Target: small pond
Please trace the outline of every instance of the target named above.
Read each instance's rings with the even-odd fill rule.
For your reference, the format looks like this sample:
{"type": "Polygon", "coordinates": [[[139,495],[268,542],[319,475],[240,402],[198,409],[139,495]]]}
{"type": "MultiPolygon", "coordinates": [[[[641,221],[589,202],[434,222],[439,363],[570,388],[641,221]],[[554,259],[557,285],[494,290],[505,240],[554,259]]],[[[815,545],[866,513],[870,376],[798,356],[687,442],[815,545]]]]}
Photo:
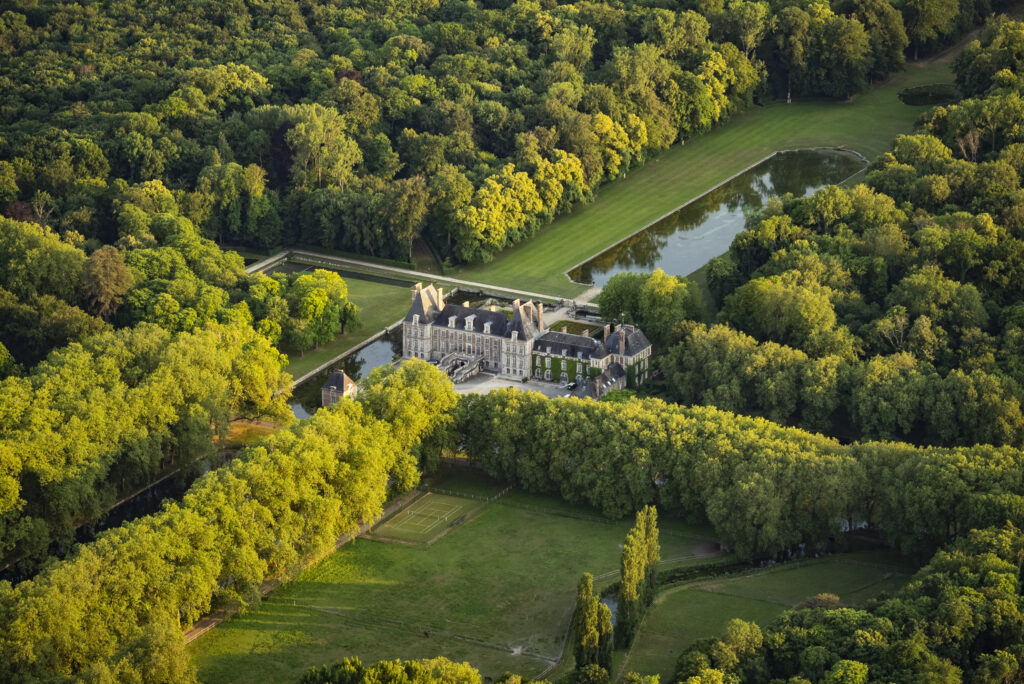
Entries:
{"type": "Polygon", "coordinates": [[[357,381],[367,376],[373,369],[390,363],[402,355],[402,335],[400,327],[391,332],[361,348],[358,352],[353,353],[341,359],[330,368],[314,376],[294,388],[291,403],[294,414],[299,419],[308,418],[321,407],[321,388],[333,370],[343,370],[350,378],[357,381]]]}
{"type": "Polygon", "coordinates": [[[745,228],[746,214],[760,209],[767,198],[788,193],[798,196],[805,196],[827,185],[841,182],[864,168],[864,161],[855,154],[836,150],[802,150],[779,153],[679,209],[619,244],[610,248],[568,273],[574,281],[604,286],[614,274],[629,271],[650,272],[659,268],[672,275],[689,275],[713,258],[726,252],[735,236],[745,228]]]}
{"type": "Polygon", "coordinates": [[[961,96],[956,86],[950,83],[932,84],[912,87],[905,89],[899,93],[900,100],[905,104],[911,106],[934,106],[950,104],[960,100],[961,96]]]}

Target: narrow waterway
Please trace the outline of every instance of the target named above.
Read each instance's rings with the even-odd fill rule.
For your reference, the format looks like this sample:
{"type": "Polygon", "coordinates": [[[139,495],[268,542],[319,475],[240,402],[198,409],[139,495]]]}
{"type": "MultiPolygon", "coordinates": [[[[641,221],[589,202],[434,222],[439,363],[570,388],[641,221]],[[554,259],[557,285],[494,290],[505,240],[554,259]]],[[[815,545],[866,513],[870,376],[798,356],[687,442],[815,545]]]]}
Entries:
{"type": "Polygon", "coordinates": [[[392,362],[402,356],[402,335],[400,330],[396,329],[362,348],[357,352],[341,359],[329,369],[311,377],[293,389],[291,401],[292,411],[298,419],[308,418],[321,407],[321,388],[333,370],[342,370],[353,380],[357,381],[367,376],[374,369],[392,362]]]}
{"type": "Polygon", "coordinates": [[[762,207],[767,199],[789,193],[798,196],[806,196],[827,185],[841,182],[865,167],[863,159],[852,153],[835,150],[802,150],[777,154],[679,209],[624,241],[610,248],[568,273],[575,282],[604,286],[614,274],[625,272],[650,272],[659,268],[672,275],[689,275],[706,264],[709,260],[726,252],[735,236],[744,229],[747,216],[762,207]]]}

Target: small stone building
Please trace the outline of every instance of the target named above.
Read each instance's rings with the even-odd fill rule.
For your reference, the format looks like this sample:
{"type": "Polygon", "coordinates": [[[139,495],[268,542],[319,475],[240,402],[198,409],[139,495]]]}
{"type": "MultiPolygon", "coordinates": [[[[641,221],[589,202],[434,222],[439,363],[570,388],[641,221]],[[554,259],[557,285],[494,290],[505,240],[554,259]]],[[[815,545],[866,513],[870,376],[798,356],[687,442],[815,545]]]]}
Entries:
{"type": "Polygon", "coordinates": [[[343,397],[352,398],[356,396],[358,389],[357,384],[342,371],[335,371],[328,378],[321,389],[321,396],[322,406],[326,407],[334,404],[341,400],[343,397]]]}

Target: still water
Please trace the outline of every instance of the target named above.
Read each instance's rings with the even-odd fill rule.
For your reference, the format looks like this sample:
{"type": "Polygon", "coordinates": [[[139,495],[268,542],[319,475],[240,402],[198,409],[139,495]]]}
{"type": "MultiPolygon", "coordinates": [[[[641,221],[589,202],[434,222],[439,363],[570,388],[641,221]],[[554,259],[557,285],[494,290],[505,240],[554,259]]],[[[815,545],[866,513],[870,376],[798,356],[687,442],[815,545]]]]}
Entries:
{"type": "Polygon", "coordinates": [[[400,327],[388,333],[358,351],[340,360],[330,368],[312,377],[294,388],[291,401],[291,406],[296,417],[300,419],[308,418],[321,407],[321,387],[334,370],[342,370],[352,379],[357,381],[367,376],[373,369],[390,363],[402,355],[402,335],[400,327]]]}
{"type": "Polygon", "coordinates": [[[659,268],[672,275],[689,275],[715,257],[725,253],[736,235],[744,229],[746,215],[761,208],[768,198],[789,193],[803,197],[823,187],[846,179],[864,167],[864,161],[854,154],[835,150],[803,150],[778,154],[677,210],[634,236],[603,252],[569,273],[574,281],[604,286],[613,275],[625,271],[650,272],[659,268]]]}

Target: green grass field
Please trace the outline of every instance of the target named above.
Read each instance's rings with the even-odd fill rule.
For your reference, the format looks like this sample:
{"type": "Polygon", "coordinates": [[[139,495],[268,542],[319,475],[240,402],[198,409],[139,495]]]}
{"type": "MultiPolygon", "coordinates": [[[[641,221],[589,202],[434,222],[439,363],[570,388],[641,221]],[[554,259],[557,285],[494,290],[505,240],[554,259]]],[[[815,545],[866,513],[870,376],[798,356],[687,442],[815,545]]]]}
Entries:
{"type": "Polygon", "coordinates": [[[405,316],[409,308],[409,288],[349,277],[344,277],[349,290],[349,297],[360,309],[360,326],[349,330],[317,349],[308,351],[303,354],[290,354],[288,372],[295,378],[299,377],[351,348],[370,336],[405,316]]]}
{"type": "Polygon", "coordinates": [[[871,159],[889,148],[896,135],[909,132],[924,108],[905,106],[896,96],[905,86],[953,80],[949,65],[952,53],[928,63],[908,64],[906,69],[849,101],[802,101],[788,105],[780,103],[747,111],[720,127],[681,146],[676,145],[619,180],[602,187],[594,201],[557,220],[532,239],[498,255],[491,263],[462,268],[458,277],[504,286],[565,296],[576,296],[587,288],[570,282],[564,272],[777,150],[823,146],[843,146],[857,151],[871,159]]]}
{"type": "MultiPolygon", "coordinates": [[[[293,682],[308,668],[355,654],[365,662],[384,659],[444,656],[474,664],[486,676],[496,676],[509,669],[527,676],[538,676],[560,656],[574,601],[576,582],[585,570],[607,579],[596,581],[598,588],[612,581],[619,565],[620,547],[631,521],[607,522],[574,517],[575,509],[551,498],[549,509],[542,505],[543,497],[513,497],[511,491],[427,547],[359,539],[267,597],[261,604],[221,625],[188,646],[202,682],[293,682]]],[[[664,520],[663,557],[690,558],[681,562],[703,562],[692,551],[702,541],[702,531],[664,520]]]]}
{"type": "Polygon", "coordinates": [[[410,505],[373,528],[372,533],[375,537],[418,543],[430,542],[446,532],[451,526],[472,513],[483,505],[482,501],[434,493],[427,493],[410,505]]]}
{"type": "Polygon", "coordinates": [[[729,620],[737,618],[756,622],[764,628],[785,610],[818,593],[836,593],[845,605],[855,606],[884,591],[893,592],[907,581],[912,571],[894,555],[880,552],[863,552],[837,555],[820,560],[791,564],[739,576],[669,588],[660,594],[646,616],[633,647],[623,665],[626,670],[647,674],[660,674],[662,682],[672,681],[676,659],[685,647],[698,639],[720,635],[729,620]]]}

